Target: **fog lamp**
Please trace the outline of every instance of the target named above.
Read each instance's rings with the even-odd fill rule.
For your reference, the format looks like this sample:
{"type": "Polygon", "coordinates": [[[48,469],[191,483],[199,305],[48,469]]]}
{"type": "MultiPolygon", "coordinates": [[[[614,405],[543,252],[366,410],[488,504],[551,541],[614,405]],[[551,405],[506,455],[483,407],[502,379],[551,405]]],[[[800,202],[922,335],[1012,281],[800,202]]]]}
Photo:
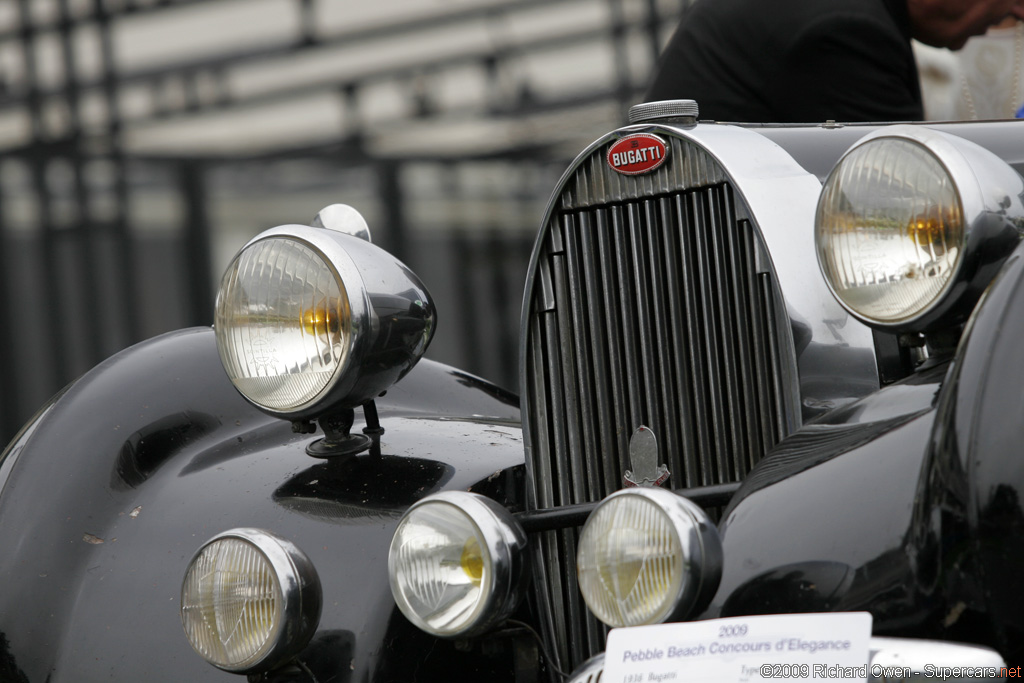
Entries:
{"type": "Polygon", "coordinates": [[[717,588],[721,576],[722,550],[718,532],[703,510],[687,499],[665,490],[654,488],[629,488],[612,494],[603,500],[589,517],[581,534],[577,556],[579,583],[585,602],[598,619],[612,627],[653,624],[684,618],[705,606],[717,588]]]}
{"type": "Polygon", "coordinates": [[[399,608],[414,625],[431,634],[443,637],[463,637],[482,633],[511,615],[522,597],[525,577],[526,536],[522,529],[505,508],[485,497],[464,492],[444,492],[424,498],[408,510],[397,527],[389,553],[389,574],[392,593],[399,608]]]}
{"type": "Polygon", "coordinates": [[[182,587],[181,616],[186,636],[196,652],[213,665],[228,671],[242,673],[266,670],[286,660],[306,645],[317,627],[321,609],[321,589],[318,577],[309,559],[293,544],[267,532],[255,529],[235,529],[216,536],[199,549],[187,568],[182,587]]]}

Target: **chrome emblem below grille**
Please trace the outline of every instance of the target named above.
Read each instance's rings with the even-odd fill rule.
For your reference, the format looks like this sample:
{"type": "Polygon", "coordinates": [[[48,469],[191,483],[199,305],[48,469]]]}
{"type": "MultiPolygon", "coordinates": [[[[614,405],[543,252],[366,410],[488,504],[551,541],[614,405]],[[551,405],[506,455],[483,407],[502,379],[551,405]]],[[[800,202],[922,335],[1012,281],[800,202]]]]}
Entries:
{"type": "Polygon", "coordinates": [[[656,436],[652,430],[645,426],[640,426],[634,433],[629,442],[629,457],[632,470],[627,470],[624,475],[624,487],[649,487],[660,486],[671,476],[665,464],[657,464],[658,458],[658,449],[656,436]]]}

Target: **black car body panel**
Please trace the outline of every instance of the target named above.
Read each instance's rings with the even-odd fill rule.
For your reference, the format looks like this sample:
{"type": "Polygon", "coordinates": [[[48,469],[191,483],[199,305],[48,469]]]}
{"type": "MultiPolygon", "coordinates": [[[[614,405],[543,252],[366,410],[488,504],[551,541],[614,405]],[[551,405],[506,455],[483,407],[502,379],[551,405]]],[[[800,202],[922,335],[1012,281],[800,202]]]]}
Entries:
{"type": "MultiPolygon", "coordinates": [[[[506,393],[475,378],[426,361],[379,403],[385,431],[376,450],[339,463],[313,459],[303,450],[312,437],[293,433],[289,424],[253,409],[232,387],[221,369],[211,329],[196,329],[164,336],[131,348],[99,366],[66,390],[11,449],[12,464],[0,504],[0,576],[10,577],[0,595],[0,631],[7,645],[0,653],[0,671],[11,672],[11,681],[162,680],[233,680],[237,677],[213,668],[194,653],[182,631],[179,608],[182,575],[192,555],[205,540],[223,529],[257,526],[290,538],[314,560],[327,593],[319,632],[309,649],[323,680],[401,680],[425,662],[398,655],[425,638],[398,615],[388,586],[386,564],[391,534],[404,508],[432,492],[449,489],[480,491],[512,506],[521,487],[522,451],[517,405],[506,393]]],[[[473,664],[473,658],[444,645],[439,649],[473,664]]]]}
{"type": "MultiPolygon", "coordinates": [[[[535,251],[523,319],[523,399],[452,368],[423,360],[375,402],[384,434],[372,434],[369,451],[335,458],[313,458],[306,448],[318,437],[253,407],[230,384],[210,329],[185,330],[148,341],[112,357],[67,388],[22,431],[0,461],[0,683],[120,680],[226,681],[240,678],[210,665],[192,649],[181,628],[182,578],[197,547],[228,528],[260,528],[285,537],[308,554],[323,586],[322,616],[312,641],[294,658],[248,676],[254,681],[559,680],[603,652],[607,628],[589,613],[576,588],[575,556],[581,522],[599,501],[624,485],[622,471],[634,466],[628,438],[640,426],[668,436],[663,456],[672,463],[668,488],[691,494],[718,515],[723,559],[717,593],[689,619],[804,612],[867,611],[874,617],[874,635],[975,643],[993,648],[1009,663],[1023,654],[1024,620],[1016,571],[1024,552],[1024,462],[1017,455],[1024,437],[1020,342],[1024,335],[1024,247],[1015,246],[968,320],[912,360],[907,346],[924,340],[874,330],[840,311],[818,274],[810,234],[820,183],[851,144],[883,126],[835,125],[744,128],[684,121],[633,125],[608,134],[581,155],[556,190],[535,251]],[[389,547],[408,507],[438,492],[476,492],[511,510],[530,532],[532,585],[513,619],[482,637],[444,640],[419,630],[398,610],[389,585],[389,547]],[[676,156],[657,175],[624,181],[603,165],[610,143],[637,134],[668,137],[676,156]],[[699,234],[692,242],[673,236],[676,228],[699,234]],[[736,250],[738,267],[719,272],[736,250]]],[[[1024,123],[936,124],[936,128],[991,150],[1019,173],[1024,166],[1024,123]]],[[[353,432],[372,425],[357,411],[353,432]]]]}

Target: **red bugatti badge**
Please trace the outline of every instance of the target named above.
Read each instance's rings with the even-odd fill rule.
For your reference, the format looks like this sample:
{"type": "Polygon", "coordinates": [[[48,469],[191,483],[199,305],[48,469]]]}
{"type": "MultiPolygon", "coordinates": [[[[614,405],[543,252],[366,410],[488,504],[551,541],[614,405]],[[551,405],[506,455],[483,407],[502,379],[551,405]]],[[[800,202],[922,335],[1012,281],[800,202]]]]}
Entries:
{"type": "Polygon", "coordinates": [[[625,136],[610,147],[607,156],[607,160],[610,167],[617,172],[626,175],[638,175],[653,171],[665,162],[668,152],[666,144],[660,137],[645,133],[639,133],[625,136]]]}

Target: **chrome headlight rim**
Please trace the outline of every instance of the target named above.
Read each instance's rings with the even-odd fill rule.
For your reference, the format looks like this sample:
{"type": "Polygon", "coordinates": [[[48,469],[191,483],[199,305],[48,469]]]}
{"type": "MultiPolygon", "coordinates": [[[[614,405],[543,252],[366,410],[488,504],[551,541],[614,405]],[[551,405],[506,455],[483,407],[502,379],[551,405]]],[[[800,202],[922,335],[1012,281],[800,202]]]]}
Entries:
{"type": "Polygon", "coordinates": [[[583,553],[583,546],[588,527],[602,509],[607,510],[623,497],[639,497],[657,507],[667,518],[682,550],[684,572],[674,593],[669,595],[662,608],[641,623],[631,624],[609,623],[591,606],[581,580],[580,585],[584,600],[593,614],[606,625],[613,627],[656,624],[684,619],[707,606],[717,589],[722,575],[723,551],[718,530],[702,508],[685,497],[668,490],[655,487],[632,487],[619,490],[604,498],[592,512],[580,533],[580,543],[577,553],[577,562],[583,553]]]}
{"type": "MultiPolygon", "coordinates": [[[[344,341],[343,359],[323,388],[310,398],[286,409],[276,408],[256,401],[239,388],[243,396],[261,410],[277,417],[294,420],[317,416],[332,404],[332,397],[346,394],[358,380],[358,373],[352,372],[353,367],[358,366],[365,355],[365,349],[372,334],[372,310],[362,276],[350,254],[342,246],[341,241],[359,239],[333,230],[300,225],[282,225],[262,232],[244,245],[232,260],[227,272],[231,272],[240,256],[260,243],[276,239],[294,242],[314,252],[341,286],[349,314],[349,335],[344,341]]],[[[216,307],[219,311],[223,291],[218,291],[216,307]]],[[[218,347],[223,362],[224,354],[218,334],[218,347]]],[[[239,387],[232,377],[232,383],[239,387]]]]}
{"type": "MultiPolygon", "coordinates": [[[[1000,214],[1021,216],[1019,199],[1013,199],[1017,206],[1011,211],[990,193],[992,189],[1021,184],[1020,176],[1003,161],[987,150],[955,135],[920,125],[896,124],[877,129],[858,140],[840,157],[823,184],[816,213],[814,237],[817,260],[827,287],[838,303],[854,318],[875,329],[886,332],[927,332],[954,327],[965,321],[995,272],[987,266],[1006,257],[1009,252],[993,256],[986,252],[985,242],[995,233],[1006,229],[999,219],[994,226],[991,219],[1000,214]],[[850,156],[865,146],[889,139],[902,141],[919,147],[937,163],[949,180],[958,203],[962,222],[962,236],[955,265],[946,281],[926,306],[911,315],[892,320],[875,318],[858,311],[838,293],[822,262],[823,250],[818,222],[822,203],[832,180],[850,156]]],[[[1016,193],[1010,192],[1008,197],[1012,200],[1016,193]]]]}
{"type": "Polygon", "coordinates": [[[187,564],[182,586],[179,609],[187,640],[196,652],[214,667],[233,673],[260,673],[276,666],[299,652],[308,644],[319,624],[322,608],[322,587],[315,567],[307,555],[292,542],[266,530],[255,528],[234,528],[216,534],[199,547],[187,564]],[[267,638],[270,647],[262,647],[253,655],[235,664],[213,661],[197,648],[190,635],[185,613],[187,581],[196,562],[209,547],[218,542],[231,539],[245,542],[257,550],[269,564],[276,578],[281,602],[280,620],[267,638]]]}
{"type": "Polygon", "coordinates": [[[388,571],[392,594],[400,610],[417,628],[437,637],[453,639],[471,637],[485,633],[512,615],[525,594],[527,581],[528,543],[525,531],[506,508],[483,495],[462,491],[444,491],[426,497],[410,506],[397,525],[388,556],[388,571]],[[395,545],[403,525],[418,510],[431,505],[444,505],[454,509],[466,517],[476,531],[489,558],[489,590],[483,595],[470,620],[458,628],[444,631],[434,628],[414,610],[398,584],[396,576],[397,562],[395,545]]]}

